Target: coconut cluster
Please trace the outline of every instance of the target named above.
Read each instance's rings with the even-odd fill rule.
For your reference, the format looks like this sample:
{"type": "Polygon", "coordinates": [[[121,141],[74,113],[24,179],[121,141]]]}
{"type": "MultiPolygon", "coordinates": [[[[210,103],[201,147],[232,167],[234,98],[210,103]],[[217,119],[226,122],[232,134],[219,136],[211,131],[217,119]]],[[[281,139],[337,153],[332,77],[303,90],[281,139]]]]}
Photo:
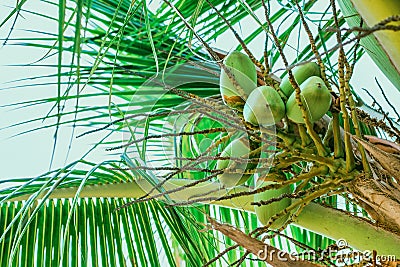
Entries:
{"type": "MultiPolygon", "coordinates": [[[[254,126],[271,127],[280,122],[285,118],[290,122],[297,124],[305,124],[302,111],[296,100],[296,94],[287,74],[279,84],[279,91],[274,87],[265,85],[257,87],[257,71],[255,66],[248,56],[238,51],[233,51],[225,57],[223,64],[227,68],[221,70],[220,79],[220,90],[222,98],[225,104],[243,115],[244,120],[254,126]]],[[[300,88],[300,99],[310,122],[315,122],[322,118],[330,108],[332,99],[330,92],[321,77],[319,65],[313,62],[309,62],[295,67],[292,71],[293,76],[300,88]]],[[[251,176],[243,171],[256,167],[254,164],[239,163],[232,160],[218,160],[216,167],[220,169],[231,170],[217,176],[220,182],[228,189],[245,183],[251,176]],[[244,172],[232,172],[232,170],[241,170],[244,172]]],[[[221,153],[221,157],[245,158],[251,154],[252,148],[250,141],[245,137],[241,137],[229,143],[221,153]]],[[[271,217],[288,207],[291,203],[290,199],[286,198],[276,202],[254,208],[261,223],[266,224],[271,217]]],[[[255,201],[267,201],[284,193],[290,193],[290,185],[278,189],[265,191],[255,195],[255,201]]],[[[278,228],[287,220],[286,216],[273,223],[272,228],[278,228]]],[[[266,182],[260,181],[257,186],[265,186],[266,182]]]]}
{"type": "MultiPolygon", "coordinates": [[[[305,123],[299,105],[297,104],[295,90],[291,84],[288,76],[284,77],[279,86],[280,90],[288,99],[285,103],[281,96],[276,89],[270,86],[263,86],[257,87],[257,72],[255,66],[248,56],[235,50],[225,57],[224,64],[229,71],[231,77],[223,70],[221,71],[220,80],[220,90],[224,103],[228,106],[239,111],[243,111],[243,116],[245,120],[253,125],[266,127],[274,125],[282,120],[286,116],[293,122],[299,124],[305,123]],[[232,77],[236,82],[236,86],[231,79],[232,77]]],[[[300,95],[301,101],[306,111],[311,122],[319,121],[329,109],[332,99],[329,91],[323,80],[320,77],[320,69],[317,63],[309,62],[292,69],[293,76],[299,86],[301,91],[300,95]]]]}

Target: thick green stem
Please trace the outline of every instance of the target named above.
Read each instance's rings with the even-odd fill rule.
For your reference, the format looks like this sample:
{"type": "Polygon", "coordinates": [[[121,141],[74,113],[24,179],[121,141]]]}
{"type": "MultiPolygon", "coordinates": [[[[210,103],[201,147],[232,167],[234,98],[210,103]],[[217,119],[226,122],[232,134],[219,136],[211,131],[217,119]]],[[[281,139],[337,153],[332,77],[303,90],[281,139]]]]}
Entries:
{"type": "MultiPolygon", "coordinates": [[[[324,207],[314,203],[309,203],[295,220],[295,224],[334,239],[345,239],[350,245],[360,250],[376,250],[379,255],[394,255],[400,259],[400,237],[382,229],[378,228],[363,220],[348,215],[336,210],[324,207]]],[[[143,196],[152,186],[145,180],[138,180],[133,182],[112,184],[94,185],[85,186],[81,192],[80,197],[85,197],[137,198],[143,196]]],[[[218,190],[221,184],[208,182],[189,188],[183,190],[169,195],[171,199],[178,202],[182,201],[186,201],[197,195],[206,194],[213,191],[212,196],[217,196],[221,194],[230,194],[249,191],[247,187],[240,186],[228,192],[225,190],[218,190]]],[[[253,194],[240,197],[221,201],[216,201],[211,204],[245,210],[250,212],[254,212],[254,208],[251,204],[253,201],[253,194]]],[[[77,186],[72,188],[56,189],[50,196],[50,198],[73,198],[77,190],[77,186]]],[[[191,183],[194,180],[179,179],[175,179],[165,185],[165,189],[168,190],[191,183]]],[[[12,198],[10,201],[20,201],[28,199],[29,195],[12,198]]]]}
{"type": "Polygon", "coordinates": [[[309,203],[295,220],[295,224],[330,237],[335,240],[344,239],[351,246],[361,251],[370,250],[368,251],[376,250],[379,255],[395,255],[398,259],[400,255],[400,237],[390,232],[381,229],[368,223],[364,220],[355,217],[351,217],[343,212],[333,209],[324,207],[315,203],[309,203]]]}
{"type": "Polygon", "coordinates": [[[300,135],[302,143],[302,147],[305,147],[309,145],[312,141],[307,133],[307,131],[303,124],[298,124],[299,135],[300,135]]]}
{"type": "Polygon", "coordinates": [[[343,148],[342,145],[342,141],[340,132],[339,113],[335,112],[333,112],[332,115],[333,128],[334,146],[334,154],[335,158],[343,158],[344,154],[343,148]]]}
{"type": "Polygon", "coordinates": [[[329,147],[329,143],[330,141],[333,137],[333,121],[332,118],[329,122],[326,132],[323,138],[323,142],[324,146],[329,147]]]}

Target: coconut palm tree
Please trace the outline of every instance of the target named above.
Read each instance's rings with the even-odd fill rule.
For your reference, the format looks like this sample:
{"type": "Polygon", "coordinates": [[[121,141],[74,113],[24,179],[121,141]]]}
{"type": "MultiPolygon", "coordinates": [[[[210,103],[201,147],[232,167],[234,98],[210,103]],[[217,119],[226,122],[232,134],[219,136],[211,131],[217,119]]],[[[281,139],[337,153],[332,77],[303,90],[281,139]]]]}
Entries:
{"type": "MultiPolygon", "coordinates": [[[[362,11],[371,1],[342,0],[338,1],[234,1],[228,0],[164,1],[40,1],[40,12],[24,9],[31,1],[18,1],[0,25],[11,25],[4,45],[19,44],[43,50],[44,56],[32,65],[49,67],[49,74],[33,78],[33,86],[45,85],[55,89],[56,94],[48,98],[13,103],[13,107],[51,105],[48,114],[9,126],[25,125],[37,121],[45,121],[41,128],[27,128],[25,134],[46,129],[54,130],[52,161],[57,148],[64,147],[67,155],[73,146],[92,145],[78,159],[66,161],[64,166],[30,178],[17,177],[1,181],[0,196],[0,266],[265,266],[266,262],[274,266],[308,266],[340,264],[339,251],[358,250],[364,254],[346,261],[395,266],[392,257],[380,260],[375,254],[400,257],[399,139],[399,123],[392,117],[399,114],[384,94],[386,102],[374,100],[375,106],[369,106],[354,78],[360,62],[369,53],[390,82],[399,90],[396,56],[392,52],[397,40],[399,5],[391,1],[368,12],[362,11]],[[242,92],[243,83],[228,62],[231,49],[241,51],[254,68],[254,86],[272,86],[287,108],[282,120],[266,125],[248,122],[242,111],[247,95],[242,92]],[[312,118],[313,109],[320,113],[323,102],[307,105],[316,99],[317,90],[307,97],[299,77],[306,74],[298,70],[310,62],[316,62],[321,82],[317,88],[327,87],[329,104],[318,119],[312,118]],[[40,38],[15,38],[13,32],[26,13],[58,26],[56,33],[40,32],[40,38]],[[220,76],[224,74],[234,93],[228,96],[220,93],[220,76]],[[300,123],[294,123],[288,110],[296,107],[300,123]],[[281,81],[285,81],[294,93],[285,96],[281,81]],[[223,180],[246,177],[229,185],[223,180]],[[56,9],[58,14],[49,14],[50,9],[56,9]],[[381,106],[393,107],[391,113],[381,106]],[[46,63],[53,58],[57,64],[46,63]],[[71,135],[65,139],[66,128],[71,135]]],[[[378,82],[368,93],[373,97],[380,94],[378,82]]]]}

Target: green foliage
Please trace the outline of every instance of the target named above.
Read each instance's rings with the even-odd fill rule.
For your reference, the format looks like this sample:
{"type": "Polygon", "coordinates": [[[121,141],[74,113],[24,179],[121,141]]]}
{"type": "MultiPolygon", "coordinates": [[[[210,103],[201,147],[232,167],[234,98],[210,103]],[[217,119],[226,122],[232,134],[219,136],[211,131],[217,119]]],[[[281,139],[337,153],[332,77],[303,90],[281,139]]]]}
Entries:
{"type": "MultiPolygon", "coordinates": [[[[58,56],[57,65],[49,65],[52,72],[45,76],[35,78],[33,86],[44,84],[43,80],[55,77],[57,82],[46,84],[57,88],[57,95],[51,98],[30,100],[11,104],[15,107],[53,105],[48,114],[12,125],[13,127],[43,120],[47,123],[41,128],[26,130],[19,135],[50,128],[55,130],[54,146],[59,142],[58,133],[65,127],[73,127],[73,136],[92,129],[99,141],[82,158],[60,169],[51,171],[35,178],[17,178],[0,182],[8,186],[0,190],[0,256],[0,266],[34,266],[57,266],[61,262],[65,266],[175,266],[183,263],[187,266],[202,266],[234,242],[228,238],[212,231],[203,231],[207,215],[236,226],[247,233],[258,226],[256,215],[248,212],[208,205],[183,208],[170,206],[160,201],[141,203],[117,210],[132,199],[104,198],[78,198],[84,186],[123,183],[142,178],[139,172],[132,171],[127,161],[116,157],[122,151],[108,153],[109,160],[99,163],[86,159],[95,148],[112,148],[121,144],[121,132],[123,144],[132,143],[131,147],[126,146],[123,155],[140,159],[150,166],[161,167],[175,166],[180,168],[186,163],[178,157],[197,158],[213,143],[227,135],[223,132],[214,132],[195,135],[172,135],[163,139],[155,138],[136,142],[140,137],[180,132],[200,131],[224,126],[224,124],[195,111],[202,106],[187,100],[187,93],[209,100],[219,97],[219,66],[210,60],[194,34],[179,16],[183,17],[205,41],[210,43],[219,36],[229,31],[229,27],[205,1],[172,1],[180,15],[165,2],[155,11],[150,10],[147,1],[113,1],[103,0],[41,1],[44,7],[42,13],[34,14],[42,19],[58,25],[58,33],[47,33],[45,39],[23,40],[8,39],[8,42],[17,42],[46,51],[46,55],[38,63],[51,55],[58,56]],[[60,188],[76,188],[76,194],[70,199],[51,199],[50,194],[60,188]],[[195,72],[196,82],[181,83],[177,92],[163,85],[192,79],[195,72]],[[54,18],[46,14],[46,6],[58,6],[58,17],[54,18]],[[107,105],[92,105],[97,99],[106,100],[107,105]],[[69,102],[74,103],[74,110],[62,109],[69,102]],[[168,72],[172,68],[178,68],[177,72],[168,72]]],[[[300,46],[300,17],[292,1],[279,2],[280,6],[269,15],[271,20],[278,30],[278,36],[286,51],[290,51],[296,56],[289,61],[293,64],[314,58],[310,46],[300,46]]],[[[237,26],[250,16],[258,26],[243,40],[247,45],[264,36],[264,31],[269,31],[267,24],[257,19],[261,5],[261,1],[226,1],[216,0],[211,2],[233,26],[237,26]]],[[[319,20],[308,19],[312,24],[316,24],[316,47],[325,53],[324,58],[331,79],[337,82],[335,52],[328,49],[334,33],[325,30],[334,25],[332,16],[327,10],[311,12],[316,1],[304,1],[302,8],[306,15],[319,15],[319,20]]],[[[327,238],[291,225],[284,232],[303,244],[314,248],[325,247],[333,242],[327,238]]],[[[279,50],[267,38],[268,56],[272,70],[279,67],[279,50]]],[[[238,260],[246,251],[240,249],[229,253],[217,262],[218,266],[238,260]]],[[[285,237],[278,236],[270,241],[279,248],[294,247],[285,237]]],[[[176,177],[199,180],[205,177],[205,173],[186,171],[176,177]]],[[[27,1],[21,1],[0,26],[17,15],[27,1]]],[[[355,55],[356,61],[363,53],[354,46],[346,51],[348,55],[355,55]]],[[[199,168],[214,169],[215,161],[200,163],[199,168]]],[[[165,172],[147,170],[145,175],[165,175],[165,172]]],[[[248,260],[249,266],[263,266],[260,262],[248,260]]],[[[336,207],[335,196],[324,199],[336,207]]],[[[222,151],[227,141],[216,148],[215,153],[222,151]]],[[[257,55],[260,61],[264,61],[263,55],[257,55]]],[[[343,26],[344,20],[340,19],[339,24],[343,26]]]]}

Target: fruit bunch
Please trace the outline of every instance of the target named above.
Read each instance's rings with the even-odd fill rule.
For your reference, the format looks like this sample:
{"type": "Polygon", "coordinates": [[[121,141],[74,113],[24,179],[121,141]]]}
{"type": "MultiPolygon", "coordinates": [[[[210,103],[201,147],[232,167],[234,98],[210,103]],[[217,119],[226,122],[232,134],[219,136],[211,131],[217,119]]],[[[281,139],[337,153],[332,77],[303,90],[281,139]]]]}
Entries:
{"type": "MultiPolygon", "coordinates": [[[[223,64],[225,65],[220,76],[220,90],[222,98],[225,104],[236,111],[250,127],[272,127],[284,120],[287,124],[305,124],[302,110],[298,102],[298,98],[288,76],[284,77],[278,86],[270,85],[257,86],[257,71],[255,65],[248,56],[235,50],[225,57],[223,64]]],[[[330,92],[321,77],[319,65],[313,62],[309,62],[295,67],[292,72],[294,79],[299,86],[301,103],[310,122],[315,122],[321,119],[331,106],[332,98],[330,92]]],[[[232,160],[221,159],[217,161],[216,169],[228,171],[217,176],[219,180],[227,189],[245,183],[252,175],[244,173],[257,165],[239,163],[232,160]],[[238,170],[243,171],[234,173],[229,171],[238,170]]],[[[245,137],[241,137],[229,143],[221,153],[221,157],[250,158],[252,150],[251,141],[245,137]]],[[[279,213],[291,204],[290,199],[286,198],[269,204],[256,207],[256,213],[260,221],[264,224],[275,214],[279,213]]],[[[255,201],[268,201],[279,196],[284,193],[290,193],[290,186],[286,185],[281,188],[268,190],[254,196],[255,201]]],[[[276,221],[272,227],[278,228],[287,220],[287,216],[276,221]]],[[[257,186],[264,186],[272,183],[260,181],[257,186]]]]}

